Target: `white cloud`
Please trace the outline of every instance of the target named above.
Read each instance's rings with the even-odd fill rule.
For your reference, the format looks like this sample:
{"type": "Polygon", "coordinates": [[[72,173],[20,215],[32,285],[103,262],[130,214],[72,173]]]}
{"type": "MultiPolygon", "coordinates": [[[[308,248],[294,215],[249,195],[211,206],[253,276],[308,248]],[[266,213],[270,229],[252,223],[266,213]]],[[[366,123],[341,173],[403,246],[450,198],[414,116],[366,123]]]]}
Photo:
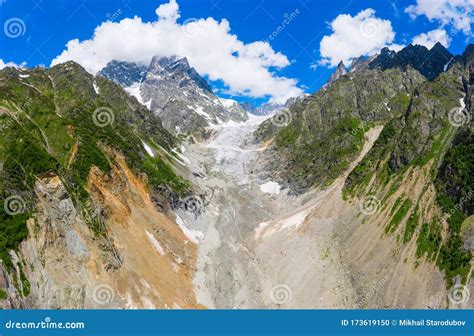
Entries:
{"type": "Polygon", "coordinates": [[[451,23],[455,29],[462,31],[467,35],[471,35],[471,26],[474,22],[474,17],[472,14],[474,10],[474,0],[417,0],[416,5],[412,5],[406,8],[405,12],[409,14],[413,19],[424,14],[430,21],[438,21],[443,27],[451,23]]]}
{"type": "Polygon", "coordinates": [[[0,61],[0,70],[6,67],[14,67],[16,68],[21,67],[19,65],[13,62],[9,62],[5,63],[1,58],[0,61]]]}
{"type": "Polygon", "coordinates": [[[382,19],[376,17],[373,9],[369,8],[359,12],[355,17],[348,14],[342,14],[336,17],[331,23],[332,34],[324,36],[320,43],[320,53],[323,58],[320,64],[335,66],[342,60],[347,65],[354,58],[365,55],[372,55],[380,51],[380,49],[386,46],[398,49],[399,45],[392,44],[395,34],[390,21],[382,19]]]}
{"type": "Polygon", "coordinates": [[[451,39],[447,33],[444,29],[437,29],[429,32],[420,34],[414,37],[411,44],[417,44],[422,45],[430,49],[438,42],[447,48],[451,44],[451,39]]]}
{"type": "Polygon", "coordinates": [[[175,0],[170,0],[170,2],[159,6],[156,11],[158,19],[152,22],[143,22],[140,17],[126,18],[119,22],[105,22],[96,27],[92,38],[84,41],[75,39],[68,42],[64,51],[52,61],[52,65],[71,60],[78,62],[92,73],[96,73],[112,59],[148,64],[154,55],[165,56],[178,55],[187,57],[190,63],[200,73],[206,75],[213,81],[221,80],[227,87],[231,94],[259,97],[270,96],[273,101],[282,102],[288,98],[302,93],[295,79],[277,76],[271,68],[283,68],[290,64],[286,56],[273,50],[267,42],[244,43],[235,35],[230,33],[230,23],[225,19],[218,21],[212,18],[187,20],[182,24],[177,22],[179,16],[179,7],[175,0]]]}
{"type": "Polygon", "coordinates": [[[179,12],[179,7],[176,1],[177,0],[170,0],[170,2],[165,4],[160,5],[155,11],[157,16],[164,20],[168,20],[175,21],[180,17],[179,12]]]}
{"type": "Polygon", "coordinates": [[[386,46],[389,48],[389,49],[394,51],[397,52],[404,48],[406,45],[399,44],[395,43],[393,43],[386,46]]]}

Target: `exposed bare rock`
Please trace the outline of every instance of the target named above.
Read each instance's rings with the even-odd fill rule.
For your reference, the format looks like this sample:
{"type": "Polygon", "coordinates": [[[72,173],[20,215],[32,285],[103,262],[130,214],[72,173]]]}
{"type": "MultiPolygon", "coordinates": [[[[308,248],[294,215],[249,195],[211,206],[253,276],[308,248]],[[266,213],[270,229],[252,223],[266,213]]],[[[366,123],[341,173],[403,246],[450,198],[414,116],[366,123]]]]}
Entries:
{"type": "Polygon", "coordinates": [[[111,178],[106,178],[97,169],[90,172],[90,187],[96,204],[89,206],[103,216],[105,234],[94,235],[78,212],[59,178],[55,176],[38,180],[35,189],[38,199],[36,218],[28,221],[29,238],[23,242],[15,264],[23,260],[24,270],[31,285],[31,293],[25,298],[12,289],[11,278],[0,268],[0,288],[7,288],[11,296],[9,301],[11,307],[50,308],[148,308],[197,307],[191,282],[194,267],[195,247],[172,220],[155,209],[144,183],[130,171],[119,156],[111,178]],[[156,246],[161,246],[163,254],[157,252],[156,246]]]}

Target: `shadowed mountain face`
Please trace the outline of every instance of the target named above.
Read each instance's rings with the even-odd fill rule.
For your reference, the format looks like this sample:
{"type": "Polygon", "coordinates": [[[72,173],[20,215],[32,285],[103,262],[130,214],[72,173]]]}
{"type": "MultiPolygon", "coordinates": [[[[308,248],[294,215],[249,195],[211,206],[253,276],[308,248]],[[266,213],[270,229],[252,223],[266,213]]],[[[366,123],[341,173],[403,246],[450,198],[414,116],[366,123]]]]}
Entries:
{"type": "Polygon", "coordinates": [[[346,74],[347,74],[347,70],[345,64],[341,61],[336,68],[336,69],[333,73],[329,79],[327,84],[324,86],[325,88],[329,86],[342,76],[346,74]]]}
{"type": "Polygon", "coordinates": [[[100,75],[109,79],[117,83],[122,86],[127,87],[131,86],[135,83],[140,82],[145,78],[147,72],[147,68],[146,66],[128,62],[110,61],[106,67],[99,72],[100,75]]]}
{"type": "Polygon", "coordinates": [[[380,55],[369,64],[369,68],[379,68],[383,70],[391,68],[411,66],[417,70],[423,75],[430,80],[434,80],[438,75],[446,70],[454,56],[443,46],[438,42],[430,49],[420,45],[409,45],[398,52],[391,51],[387,48],[382,49],[380,55]]]}
{"type": "Polygon", "coordinates": [[[164,127],[173,134],[187,134],[199,136],[205,135],[207,127],[231,120],[238,121],[243,121],[247,119],[247,114],[244,108],[238,104],[224,104],[213,92],[206,80],[200,76],[194,68],[190,66],[188,60],[177,56],[169,57],[161,57],[155,56],[146,70],[144,66],[126,62],[112,61],[100,72],[101,75],[115,81],[125,87],[128,92],[133,95],[141,102],[162,119],[164,127]]]}

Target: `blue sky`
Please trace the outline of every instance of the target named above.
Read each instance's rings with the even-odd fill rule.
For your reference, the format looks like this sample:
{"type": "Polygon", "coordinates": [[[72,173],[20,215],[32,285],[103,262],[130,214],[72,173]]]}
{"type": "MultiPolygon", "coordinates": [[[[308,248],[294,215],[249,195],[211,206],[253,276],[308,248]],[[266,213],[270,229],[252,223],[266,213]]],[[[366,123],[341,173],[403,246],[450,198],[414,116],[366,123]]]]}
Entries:
{"type": "MultiPolygon", "coordinates": [[[[387,44],[396,48],[416,40],[429,45],[434,38],[442,38],[453,54],[461,53],[471,38],[473,0],[441,0],[439,5],[448,6],[449,11],[436,10],[424,0],[333,0],[329,1],[309,0],[178,0],[176,6],[163,7],[161,22],[167,14],[174,28],[165,25],[159,29],[171,38],[161,36],[160,45],[153,47],[160,53],[166,52],[168,47],[186,55],[197,69],[213,82],[215,88],[221,90],[222,96],[235,96],[241,100],[253,98],[286,98],[286,92],[297,93],[301,91],[312,93],[325,83],[333,70],[332,66],[341,59],[349,60],[360,54],[369,54],[387,44]],[[224,55],[213,55],[213,51],[235,39],[240,43],[228,48],[237,50],[224,55]],[[231,27],[225,34],[213,28],[226,19],[231,27]],[[214,21],[206,21],[193,26],[186,26],[198,19],[212,17],[214,21]],[[175,40],[180,44],[188,44],[177,49],[169,45],[175,40]],[[183,24],[190,29],[186,37],[177,28],[183,29],[183,24]],[[252,42],[267,40],[270,48],[252,42]],[[330,26],[339,17],[337,28],[330,26]],[[326,36],[325,49],[320,42],[326,36]],[[366,29],[365,34],[360,35],[360,29],[366,29]],[[360,28],[359,24],[368,23],[360,28]],[[188,36],[210,34],[205,36],[188,36]]],[[[133,60],[140,58],[140,50],[121,52],[131,44],[137,43],[138,49],[156,42],[152,31],[148,41],[137,42],[145,36],[140,29],[148,29],[146,22],[157,22],[156,8],[169,1],[140,0],[0,0],[0,17],[4,29],[0,34],[0,58],[3,63],[13,62],[17,64],[26,62],[27,66],[48,65],[65,50],[67,42],[77,38],[80,42],[92,38],[95,28],[107,21],[117,23],[126,18],[141,17],[136,37],[128,37],[119,49],[120,29],[131,30],[126,27],[111,26],[101,39],[91,44],[92,48],[82,45],[73,52],[65,53],[58,61],[72,58],[84,65],[97,59],[103,60],[117,55],[133,60]],[[12,19],[20,19],[19,31],[6,31],[12,19]],[[111,34],[116,36],[107,40],[111,34]]],[[[154,53],[152,48],[143,54],[154,53]]]]}

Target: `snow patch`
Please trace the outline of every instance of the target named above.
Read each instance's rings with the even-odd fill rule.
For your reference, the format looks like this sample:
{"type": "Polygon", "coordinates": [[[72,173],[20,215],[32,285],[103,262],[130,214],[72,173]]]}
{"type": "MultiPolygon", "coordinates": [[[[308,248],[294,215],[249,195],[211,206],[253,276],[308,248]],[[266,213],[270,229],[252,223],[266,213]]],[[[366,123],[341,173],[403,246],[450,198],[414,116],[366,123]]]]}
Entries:
{"type": "Polygon", "coordinates": [[[450,64],[454,58],[453,56],[444,66],[443,68],[443,72],[446,72],[450,64]]]}
{"type": "Polygon", "coordinates": [[[137,82],[128,87],[126,87],[124,88],[126,92],[135,97],[138,101],[140,103],[145,106],[150,110],[151,108],[151,98],[149,101],[145,102],[143,101],[140,90],[141,85],[137,82]]]}
{"type": "Polygon", "coordinates": [[[193,106],[188,105],[187,107],[190,109],[194,110],[195,112],[204,117],[207,119],[211,120],[212,118],[205,112],[204,111],[202,106],[193,107],[193,106]]]}
{"type": "Polygon", "coordinates": [[[26,74],[20,74],[19,77],[22,78],[26,78],[30,77],[30,75],[26,74]]]}
{"type": "Polygon", "coordinates": [[[464,101],[465,95],[461,98],[460,99],[460,104],[461,106],[459,111],[462,112],[466,107],[466,105],[464,101]]]}
{"type": "Polygon", "coordinates": [[[184,162],[188,164],[190,164],[191,163],[190,159],[185,156],[179,152],[175,149],[173,147],[172,151],[184,162]]]}
{"type": "Polygon", "coordinates": [[[202,232],[194,230],[188,228],[184,221],[180,216],[176,214],[176,222],[186,236],[193,242],[197,244],[199,243],[199,239],[201,239],[205,236],[202,232]]]}
{"type": "Polygon", "coordinates": [[[174,156],[167,151],[167,150],[162,147],[158,145],[159,148],[169,157],[173,160],[174,160],[184,166],[186,166],[186,164],[178,158],[175,156],[174,156]]]}
{"type": "Polygon", "coordinates": [[[236,101],[232,99],[220,98],[219,96],[219,99],[222,105],[227,108],[230,108],[235,105],[238,104],[237,101],[236,101]]]}
{"type": "Polygon", "coordinates": [[[269,236],[277,232],[284,230],[291,229],[291,228],[295,229],[299,228],[306,218],[313,208],[309,208],[296,213],[288,217],[278,221],[271,221],[260,223],[258,228],[256,228],[255,233],[255,239],[257,240],[260,238],[264,239],[269,236]]]}
{"type": "Polygon", "coordinates": [[[276,182],[270,181],[266,183],[261,185],[260,186],[260,190],[265,193],[276,195],[278,195],[280,192],[280,185],[276,182]]]}
{"type": "Polygon", "coordinates": [[[146,230],[145,231],[145,232],[150,242],[158,253],[162,256],[166,253],[160,244],[152,234],[146,230]]]}
{"type": "Polygon", "coordinates": [[[208,100],[212,101],[210,97],[202,92],[200,91],[202,90],[197,90],[196,92],[201,96],[207,99],[208,100]]]}
{"type": "Polygon", "coordinates": [[[93,83],[93,87],[96,94],[99,95],[100,93],[99,87],[97,85],[95,81],[93,83]]]}
{"type": "Polygon", "coordinates": [[[152,148],[143,141],[142,142],[143,146],[146,151],[150,156],[155,157],[155,153],[153,152],[152,148]]]}

